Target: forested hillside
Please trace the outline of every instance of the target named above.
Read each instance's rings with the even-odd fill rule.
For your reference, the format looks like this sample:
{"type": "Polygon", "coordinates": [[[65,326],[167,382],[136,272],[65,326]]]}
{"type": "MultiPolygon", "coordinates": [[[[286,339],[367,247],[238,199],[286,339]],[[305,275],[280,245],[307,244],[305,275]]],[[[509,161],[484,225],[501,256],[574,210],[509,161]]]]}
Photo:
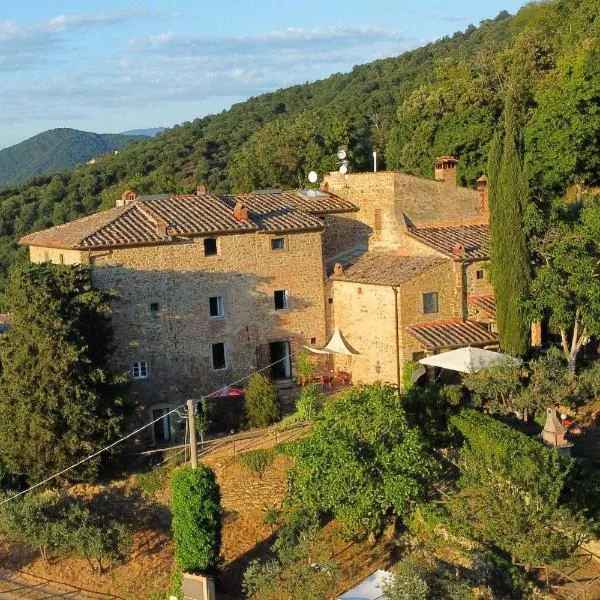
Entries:
{"type": "Polygon", "coordinates": [[[0,150],[0,185],[4,185],[23,181],[37,175],[70,169],[95,157],[99,157],[116,150],[120,150],[133,141],[141,139],[140,135],[128,134],[99,134],[64,128],[46,131],[10,147],[0,150]]]}
{"type": "Polygon", "coordinates": [[[460,182],[470,186],[486,168],[489,141],[501,115],[506,90],[513,92],[519,103],[519,119],[524,127],[528,173],[535,198],[563,194],[570,186],[598,185],[600,178],[600,0],[561,0],[527,5],[514,18],[505,12],[463,32],[395,57],[355,67],[349,74],[337,74],[320,81],[265,94],[236,105],[229,110],[171,128],[155,138],[134,143],[114,157],[61,174],[38,177],[20,185],[0,190],[0,287],[17,250],[16,240],[27,232],[63,222],[102,207],[109,207],[124,189],[131,188],[140,193],[193,190],[201,182],[214,192],[306,185],[306,174],[313,169],[322,172],[337,167],[335,152],[339,145],[347,145],[352,170],[371,169],[372,151],[377,148],[381,167],[431,176],[434,156],[452,153],[460,158],[460,182]]]}

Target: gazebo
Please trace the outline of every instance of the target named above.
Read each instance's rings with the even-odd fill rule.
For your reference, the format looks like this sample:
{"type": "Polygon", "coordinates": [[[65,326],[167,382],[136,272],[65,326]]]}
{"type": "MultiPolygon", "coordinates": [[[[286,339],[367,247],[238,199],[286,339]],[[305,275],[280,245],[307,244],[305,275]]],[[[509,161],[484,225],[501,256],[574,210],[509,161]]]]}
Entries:
{"type": "Polygon", "coordinates": [[[426,357],[419,360],[420,365],[431,366],[464,373],[475,372],[493,366],[510,364],[515,365],[521,364],[520,360],[502,353],[497,352],[474,347],[464,347],[458,349],[426,357]]]}

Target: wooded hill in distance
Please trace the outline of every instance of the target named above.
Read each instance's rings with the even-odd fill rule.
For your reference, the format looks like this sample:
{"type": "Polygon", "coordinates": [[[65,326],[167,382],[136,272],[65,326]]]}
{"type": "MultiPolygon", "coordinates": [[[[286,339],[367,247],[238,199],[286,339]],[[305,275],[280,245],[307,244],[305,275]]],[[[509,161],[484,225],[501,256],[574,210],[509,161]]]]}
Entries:
{"type": "Polygon", "coordinates": [[[120,150],[133,141],[141,139],[140,135],[130,134],[99,134],[66,128],[60,128],[43,132],[15,145],[0,150],[0,186],[27,180],[33,176],[71,169],[79,164],[84,163],[95,157],[99,157],[116,150],[120,150]]]}
{"type": "Polygon", "coordinates": [[[470,185],[486,170],[489,141],[500,120],[507,90],[518,100],[520,121],[524,129],[528,176],[535,199],[542,200],[561,195],[574,184],[580,187],[600,184],[600,0],[555,0],[527,5],[514,16],[502,11],[496,18],[394,58],[379,60],[310,84],[300,85],[251,98],[221,113],[176,126],[151,139],[136,142],[118,154],[95,164],[78,167],[70,173],[42,176],[0,191],[0,285],[17,252],[17,240],[25,233],[70,220],[99,208],[113,207],[115,199],[128,187],[139,193],[194,191],[199,182],[215,193],[273,187],[293,188],[307,185],[306,174],[313,169],[321,173],[339,167],[335,154],[340,145],[347,146],[352,171],[372,169],[372,150],[378,150],[379,167],[432,177],[434,156],[448,154],[460,157],[459,172],[460,184],[470,185]]]}

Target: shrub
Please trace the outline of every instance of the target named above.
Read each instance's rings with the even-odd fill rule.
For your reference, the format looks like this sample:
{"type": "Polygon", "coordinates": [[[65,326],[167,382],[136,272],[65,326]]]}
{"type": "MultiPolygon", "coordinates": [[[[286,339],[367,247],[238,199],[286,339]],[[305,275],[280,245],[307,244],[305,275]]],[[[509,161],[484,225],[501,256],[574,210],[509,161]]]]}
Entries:
{"type": "Polygon", "coordinates": [[[274,506],[268,507],[263,511],[263,523],[269,527],[273,533],[275,527],[278,523],[281,516],[281,510],[274,506]]]}
{"type": "Polygon", "coordinates": [[[273,449],[260,449],[243,453],[239,455],[239,460],[254,473],[261,476],[266,469],[273,463],[275,453],[273,449]]]}
{"type": "Polygon", "coordinates": [[[180,469],[173,474],[171,485],[172,491],[172,525],[175,547],[175,556],[178,569],[187,572],[207,573],[215,571],[219,563],[221,540],[221,518],[220,491],[214,472],[204,465],[200,465],[195,469],[180,469]]]}
{"type": "Polygon", "coordinates": [[[280,414],[279,391],[277,387],[269,378],[262,374],[255,374],[250,380],[245,396],[245,407],[247,424],[251,427],[265,427],[279,419],[280,414]]]}
{"type": "Polygon", "coordinates": [[[304,385],[311,380],[314,375],[316,371],[316,367],[311,360],[307,351],[304,351],[300,354],[297,366],[297,370],[299,382],[302,385],[304,385]]]}
{"type": "Polygon", "coordinates": [[[322,407],[323,399],[323,395],[320,386],[316,383],[311,383],[302,388],[296,403],[296,417],[298,421],[309,421],[314,418],[322,407]]]}
{"type": "Polygon", "coordinates": [[[47,561],[52,552],[68,555],[74,555],[87,559],[93,571],[97,562],[98,572],[103,572],[105,563],[112,565],[123,562],[131,549],[131,536],[127,528],[119,522],[105,518],[101,515],[93,513],[82,500],[61,492],[48,491],[41,493],[32,493],[6,503],[0,507],[0,531],[12,539],[37,548],[47,561]]]}
{"type": "Polygon", "coordinates": [[[153,496],[165,487],[170,471],[167,467],[157,467],[145,472],[136,474],[135,479],[135,484],[142,494],[148,496],[153,496]]]}

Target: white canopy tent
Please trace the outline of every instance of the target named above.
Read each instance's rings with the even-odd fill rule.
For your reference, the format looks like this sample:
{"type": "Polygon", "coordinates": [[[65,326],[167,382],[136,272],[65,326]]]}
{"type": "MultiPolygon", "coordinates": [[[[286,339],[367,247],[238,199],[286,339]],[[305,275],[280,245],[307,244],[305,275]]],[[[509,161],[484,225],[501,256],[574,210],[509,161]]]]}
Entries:
{"type": "Polygon", "coordinates": [[[516,365],[521,364],[520,360],[510,356],[493,351],[478,348],[466,347],[426,357],[418,361],[421,365],[432,366],[464,373],[475,372],[488,367],[505,364],[509,364],[516,365]]]}
{"type": "Polygon", "coordinates": [[[324,348],[320,349],[308,346],[303,347],[315,354],[326,354],[349,355],[357,355],[358,353],[349,347],[343,338],[339,329],[336,328],[330,340],[324,348]]]}

